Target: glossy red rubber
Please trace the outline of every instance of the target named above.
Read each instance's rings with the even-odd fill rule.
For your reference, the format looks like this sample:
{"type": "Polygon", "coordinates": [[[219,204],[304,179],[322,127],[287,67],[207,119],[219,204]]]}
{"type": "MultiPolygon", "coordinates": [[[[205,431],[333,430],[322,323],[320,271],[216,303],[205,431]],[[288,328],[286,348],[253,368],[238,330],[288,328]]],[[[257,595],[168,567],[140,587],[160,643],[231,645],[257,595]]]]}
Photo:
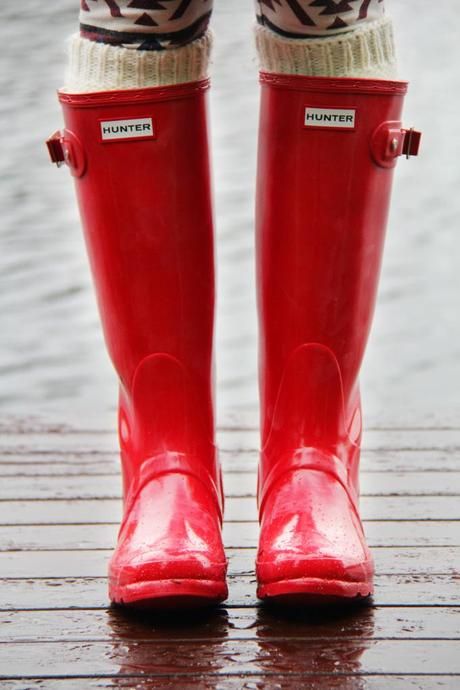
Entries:
{"type": "Polygon", "coordinates": [[[116,548],[109,564],[109,596],[116,603],[156,607],[197,606],[220,602],[227,597],[226,564],[221,535],[223,503],[221,473],[214,442],[213,383],[214,278],[213,220],[207,122],[207,80],[178,86],[89,94],[59,94],[65,117],[65,131],[55,134],[49,147],[56,162],[65,159],[75,177],[80,212],[108,351],[120,379],[119,430],[123,477],[124,513],[116,548]],[[102,126],[114,133],[122,138],[103,139],[102,126]]]}
{"type": "Polygon", "coordinates": [[[373,561],[365,540],[358,507],[361,410],[358,377],[372,320],[380,268],[394,166],[397,156],[404,152],[417,153],[419,134],[411,142],[399,119],[407,83],[360,79],[337,79],[285,76],[262,73],[256,211],[256,242],[260,346],[259,373],[261,412],[261,450],[258,490],[261,531],[256,565],[259,597],[287,603],[310,602],[368,597],[373,591],[373,561]],[[312,126],[306,112],[317,114],[318,125],[312,126]],[[339,118],[345,111],[349,120],[339,118]]]}

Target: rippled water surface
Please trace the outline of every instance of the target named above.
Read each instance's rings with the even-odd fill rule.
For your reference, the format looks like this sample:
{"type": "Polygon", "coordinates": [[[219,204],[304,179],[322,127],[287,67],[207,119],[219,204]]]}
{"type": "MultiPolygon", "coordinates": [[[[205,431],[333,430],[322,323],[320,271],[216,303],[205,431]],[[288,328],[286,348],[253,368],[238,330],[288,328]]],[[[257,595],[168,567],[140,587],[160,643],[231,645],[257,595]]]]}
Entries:
{"type": "MultiPolygon", "coordinates": [[[[47,3],[27,0],[0,4],[1,62],[0,76],[1,174],[0,414],[41,415],[55,420],[76,419],[83,424],[112,421],[116,395],[116,382],[104,350],[73,195],[71,179],[66,170],[57,170],[48,163],[43,140],[62,123],[54,92],[61,83],[65,60],[64,38],[76,27],[77,0],[47,3]]],[[[460,197],[458,64],[460,56],[458,4],[453,0],[437,3],[421,0],[416,3],[388,3],[396,22],[402,76],[412,82],[406,105],[406,122],[425,131],[421,158],[399,162],[377,313],[363,373],[364,401],[368,420],[373,423],[427,422],[453,423],[458,409],[460,361],[459,293],[460,197]]],[[[217,201],[218,306],[217,337],[217,372],[219,415],[236,408],[254,410],[257,403],[256,374],[256,331],[253,260],[253,197],[258,90],[256,67],[251,38],[252,8],[250,0],[216,1],[213,109],[214,166],[217,201]]]]}

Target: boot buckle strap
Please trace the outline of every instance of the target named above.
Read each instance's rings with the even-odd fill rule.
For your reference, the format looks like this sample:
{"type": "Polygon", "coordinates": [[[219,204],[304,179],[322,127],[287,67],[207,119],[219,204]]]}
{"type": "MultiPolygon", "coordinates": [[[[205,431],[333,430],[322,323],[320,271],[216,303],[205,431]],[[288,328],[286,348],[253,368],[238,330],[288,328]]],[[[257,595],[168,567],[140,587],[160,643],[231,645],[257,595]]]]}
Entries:
{"type": "Polygon", "coordinates": [[[375,163],[381,167],[390,168],[396,166],[396,159],[403,154],[407,159],[412,156],[417,156],[419,152],[421,137],[421,132],[412,128],[403,128],[400,122],[394,121],[388,121],[380,124],[376,129],[372,135],[370,145],[372,156],[375,163]]]}
{"type": "Polygon", "coordinates": [[[404,135],[403,141],[402,154],[406,156],[406,160],[411,156],[417,156],[419,152],[421,137],[421,132],[414,129],[413,127],[409,129],[403,129],[402,131],[404,135]]]}
{"type": "Polygon", "coordinates": [[[57,165],[57,167],[61,167],[65,161],[65,153],[63,145],[63,140],[61,132],[57,130],[46,140],[46,144],[50,158],[51,162],[57,165]]]}
{"type": "Polygon", "coordinates": [[[78,177],[82,177],[86,169],[86,157],[82,146],[79,140],[73,133],[68,130],[61,131],[57,130],[46,140],[46,144],[51,162],[60,167],[65,163],[69,168],[73,176],[78,177]]]}

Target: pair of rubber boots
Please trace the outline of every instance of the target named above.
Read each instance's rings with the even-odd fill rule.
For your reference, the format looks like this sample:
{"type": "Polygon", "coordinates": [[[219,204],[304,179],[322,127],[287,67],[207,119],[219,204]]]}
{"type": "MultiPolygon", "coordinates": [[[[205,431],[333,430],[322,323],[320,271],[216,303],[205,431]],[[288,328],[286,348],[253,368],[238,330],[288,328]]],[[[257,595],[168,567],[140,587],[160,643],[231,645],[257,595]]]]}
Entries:
{"type": "MultiPolygon", "coordinates": [[[[381,80],[290,76],[261,73],[256,246],[260,347],[261,450],[257,493],[261,530],[256,566],[260,599],[313,603],[335,598],[366,597],[372,593],[373,565],[358,511],[358,479],[361,421],[358,376],[374,309],[394,166],[398,155],[416,155],[420,134],[402,127],[400,118],[406,82],[381,80]]],[[[226,562],[221,535],[224,499],[220,467],[214,441],[213,386],[214,272],[213,221],[206,104],[208,80],[172,86],[74,95],[60,92],[66,128],[52,136],[47,143],[53,162],[67,164],[73,174],[107,347],[120,380],[119,427],[124,489],[124,515],[109,569],[109,596],[116,603],[158,607],[199,606],[223,601],[227,597],[226,562]]]]}

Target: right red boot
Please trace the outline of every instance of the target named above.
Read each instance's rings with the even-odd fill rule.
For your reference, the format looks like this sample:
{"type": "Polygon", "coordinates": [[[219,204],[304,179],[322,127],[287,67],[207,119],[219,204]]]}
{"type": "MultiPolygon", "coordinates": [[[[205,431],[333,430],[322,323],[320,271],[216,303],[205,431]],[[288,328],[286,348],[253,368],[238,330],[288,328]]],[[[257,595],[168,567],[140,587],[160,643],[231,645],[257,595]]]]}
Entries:
{"type": "Polygon", "coordinates": [[[420,133],[402,127],[401,112],[407,84],[384,76],[392,73],[394,62],[391,21],[386,18],[332,38],[290,40],[261,28],[256,34],[262,64],[256,221],[256,250],[260,348],[261,452],[259,469],[258,500],[261,527],[256,565],[259,598],[284,605],[346,603],[367,598],[373,591],[374,564],[366,541],[359,511],[359,462],[362,425],[359,374],[372,321],[382,257],[394,166],[399,156],[417,155],[420,133]]]}
{"type": "Polygon", "coordinates": [[[115,603],[157,607],[196,606],[221,602],[227,597],[226,564],[221,535],[223,500],[221,473],[214,443],[213,393],[212,376],[214,305],[214,269],[213,228],[206,107],[207,79],[173,86],[78,94],[60,93],[66,128],[52,136],[47,143],[54,163],[66,162],[74,177],[87,246],[108,350],[120,380],[119,426],[124,492],[124,512],[116,549],[109,563],[109,595],[115,603]]]}

